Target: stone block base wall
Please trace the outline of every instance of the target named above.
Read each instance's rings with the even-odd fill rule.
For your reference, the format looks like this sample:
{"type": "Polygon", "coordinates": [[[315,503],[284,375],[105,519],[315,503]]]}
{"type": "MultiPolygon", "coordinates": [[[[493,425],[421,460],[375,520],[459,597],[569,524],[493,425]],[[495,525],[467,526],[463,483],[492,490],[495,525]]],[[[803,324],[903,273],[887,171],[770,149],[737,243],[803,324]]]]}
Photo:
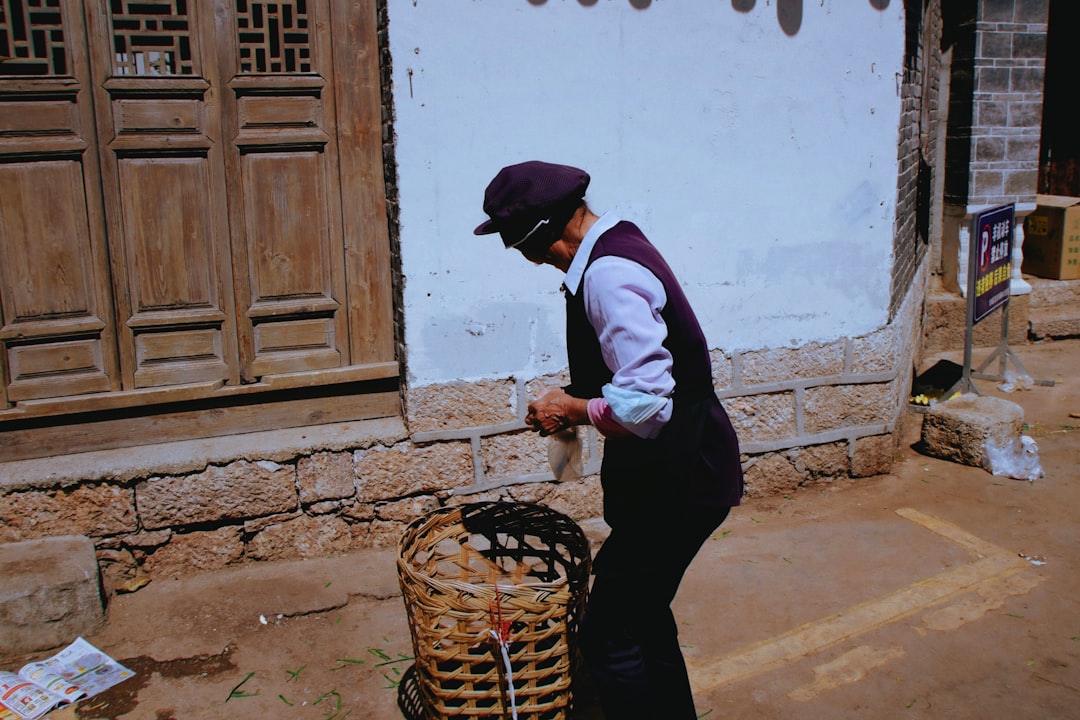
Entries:
{"type": "MultiPolygon", "coordinates": [[[[85,535],[93,540],[106,594],[135,591],[151,579],[188,575],[246,562],[324,557],[364,548],[394,547],[407,523],[440,506],[479,499],[509,498],[545,504],[579,520],[601,515],[599,482],[594,476],[572,483],[533,482],[531,477],[497,491],[473,487],[475,452],[468,440],[415,443],[399,418],[98,452],[0,464],[0,544],[71,534],[85,535]]],[[[515,450],[494,452],[512,466],[515,450]]],[[[496,442],[496,447],[516,445],[513,438],[496,442]]]]}
{"type": "MultiPolygon", "coordinates": [[[[478,500],[509,499],[542,503],[581,521],[602,516],[602,496],[598,476],[603,440],[592,428],[579,429],[584,451],[582,479],[555,483],[547,462],[548,441],[526,430],[523,421],[529,397],[548,384],[565,384],[564,376],[524,381],[512,378],[414,388],[407,393],[407,418],[284,430],[250,435],[0,464],[0,543],[79,533],[93,539],[107,592],[133,591],[151,579],[180,576],[246,562],[322,557],[362,548],[394,546],[407,523],[443,505],[478,500]]],[[[891,324],[872,334],[794,348],[714,353],[715,385],[740,436],[749,498],[793,493],[802,485],[888,473],[896,455],[896,437],[906,413],[916,349],[922,332],[923,292],[915,289],[891,324]]]]}

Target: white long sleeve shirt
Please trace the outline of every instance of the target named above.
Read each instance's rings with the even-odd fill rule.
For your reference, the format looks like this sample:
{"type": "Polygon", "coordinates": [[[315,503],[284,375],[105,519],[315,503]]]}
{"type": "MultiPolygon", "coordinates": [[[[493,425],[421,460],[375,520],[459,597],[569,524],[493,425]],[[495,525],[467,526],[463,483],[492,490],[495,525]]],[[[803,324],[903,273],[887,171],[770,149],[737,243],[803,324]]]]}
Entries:
{"type": "Polygon", "coordinates": [[[571,294],[584,293],[586,315],[598,337],[604,362],[614,372],[611,384],[605,387],[605,398],[615,420],[633,434],[646,438],[655,437],[672,416],[674,384],[672,373],[672,357],[663,343],[667,336],[667,328],[660,314],[667,301],[663,285],[648,269],[636,262],[620,257],[604,256],[585,269],[598,237],[622,220],[613,213],[604,213],[594,224],[585,236],[566,274],[564,285],[571,294]]]}

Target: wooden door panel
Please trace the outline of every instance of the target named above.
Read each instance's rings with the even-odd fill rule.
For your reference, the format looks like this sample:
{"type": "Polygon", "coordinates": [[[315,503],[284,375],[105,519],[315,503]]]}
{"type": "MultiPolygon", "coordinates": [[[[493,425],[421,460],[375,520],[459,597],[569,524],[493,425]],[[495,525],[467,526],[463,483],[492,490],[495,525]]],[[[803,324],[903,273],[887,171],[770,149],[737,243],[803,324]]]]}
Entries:
{"type": "Polygon", "coordinates": [[[232,322],[222,308],[228,303],[222,299],[217,250],[213,239],[211,189],[207,157],[119,158],[117,164],[122,196],[122,211],[125,237],[139,239],[127,244],[126,271],[131,291],[131,313],[126,324],[134,352],[133,387],[149,387],[225,379],[234,375],[229,363],[231,345],[224,336],[231,331],[232,322]]]}
{"type": "Polygon", "coordinates": [[[200,131],[201,109],[199,101],[163,98],[151,103],[119,99],[114,103],[114,134],[144,132],[185,132],[196,133],[200,131]]]}
{"type": "Polygon", "coordinates": [[[135,158],[119,158],[117,165],[122,194],[124,236],[137,239],[127,245],[127,272],[133,292],[133,310],[135,315],[146,311],[192,307],[219,307],[220,303],[213,270],[214,266],[210,222],[212,207],[208,196],[210,188],[205,157],[160,158],[135,158]]]}
{"type": "Polygon", "coordinates": [[[340,354],[336,349],[335,325],[332,318],[259,323],[254,326],[254,337],[256,354],[255,371],[265,375],[287,372],[309,371],[337,367],[341,364],[340,354]]]}
{"type": "Polygon", "coordinates": [[[102,134],[102,165],[117,310],[120,319],[119,348],[125,388],[131,389],[212,381],[239,382],[224,170],[217,105],[214,100],[216,57],[204,36],[214,23],[211,5],[174,0],[146,3],[117,0],[107,8],[88,2],[86,11],[101,40],[92,59],[98,84],[98,125],[102,134]]]}
{"type": "Polygon", "coordinates": [[[61,159],[48,161],[0,164],[0,282],[4,322],[0,335],[6,345],[10,376],[7,393],[11,401],[110,390],[110,377],[101,343],[108,323],[103,317],[99,289],[108,279],[99,276],[100,263],[95,262],[89,235],[81,162],[61,159]]]}
{"type": "Polygon", "coordinates": [[[93,336],[84,340],[65,340],[21,345],[13,342],[9,347],[8,356],[12,380],[8,388],[10,400],[17,401],[109,391],[108,378],[102,370],[104,361],[101,342],[93,336]]]}
{"type": "Polygon", "coordinates": [[[5,292],[5,317],[7,326],[23,323],[24,329],[36,321],[75,315],[86,316],[96,311],[94,299],[89,290],[93,286],[92,263],[86,261],[87,246],[79,240],[86,236],[88,227],[84,203],[72,202],[82,191],[82,173],[78,163],[69,160],[0,164],[0,253],[5,292]],[[34,238],[32,243],[25,242],[24,238],[34,238]]]}
{"type": "Polygon", "coordinates": [[[77,108],[72,99],[53,99],[46,98],[37,100],[8,100],[0,105],[0,132],[8,142],[8,151],[15,150],[11,141],[15,137],[46,133],[54,136],[61,135],[74,135],[79,122],[76,113],[77,108]]]}
{"type": "Polygon", "coordinates": [[[247,259],[245,319],[250,323],[253,353],[248,367],[254,378],[276,373],[333,368],[348,364],[347,351],[340,347],[346,334],[343,300],[345,296],[342,242],[339,229],[330,216],[330,208],[338,205],[330,195],[331,164],[322,148],[301,147],[286,151],[275,145],[270,153],[262,145],[254,153],[249,146],[239,155],[244,205],[243,248],[247,259]],[[309,331],[314,325],[322,328],[316,334],[309,331]],[[292,337],[296,343],[281,342],[292,337]]]}
{"type": "Polygon", "coordinates": [[[107,391],[119,387],[104,234],[101,229],[101,203],[91,101],[85,64],[86,50],[81,12],[74,0],[65,0],[46,8],[34,3],[6,3],[0,19],[0,40],[10,55],[0,58],[0,379],[0,409],[18,401],[107,391]]]}
{"type": "Polygon", "coordinates": [[[158,331],[135,334],[135,353],[137,365],[136,381],[137,387],[152,387],[213,380],[221,378],[228,368],[222,368],[224,351],[219,321],[204,328],[190,327],[177,331],[158,331]]]}
{"type": "Polygon", "coordinates": [[[327,198],[320,152],[294,152],[288,154],[250,153],[242,156],[242,172],[247,223],[245,227],[252,287],[252,303],[264,303],[291,298],[332,296],[334,288],[331,277],[332,251],[328,246],[329,224],[326,215],[327,198]]]}
{"type": "Polygon", "coordinates": [[[245,377],[252,380],[274,374],[335,369],[350,364],[344,241],[334,115],[333,72],[330,51],[329,7],[326,1],[287,0],[275,3],[240,3],[234,14],[224,15],[218,26],[222,69],[228,68],[223,123],[233,138],[228,165],[230,184],[241,189],[240,200],[232,205],[234,266],[247,269],[236,278],[239,325],[245,377]]]}
{"type": "Polygon", "coordinates": [[[342,198],[343,235],[345,239],[350,355],[352,365],[357,366],[393,362],[396,357],[394,322],[394,288],[386,195],[384,191],[383,115],[377,3],[373,0],[332,0],[332,16],[334,66],[341,69],[336,75],[337,139],[340,174],[338,190],[342,198]]]}

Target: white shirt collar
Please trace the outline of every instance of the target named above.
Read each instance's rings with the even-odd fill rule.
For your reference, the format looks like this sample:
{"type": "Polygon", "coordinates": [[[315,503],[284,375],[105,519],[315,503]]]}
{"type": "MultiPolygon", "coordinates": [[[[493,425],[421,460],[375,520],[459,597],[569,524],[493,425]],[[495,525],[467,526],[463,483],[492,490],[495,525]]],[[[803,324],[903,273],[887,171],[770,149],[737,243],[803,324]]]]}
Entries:
{"type": "Polygon", "coordinates": [[[567,272],[564,281],[564,287],[572,294],[576,294],[580,287],[584,272],[596,242],[602,234],[620,222],[621,218],[613,212],[604,212],[585,235],[567,272]]]}

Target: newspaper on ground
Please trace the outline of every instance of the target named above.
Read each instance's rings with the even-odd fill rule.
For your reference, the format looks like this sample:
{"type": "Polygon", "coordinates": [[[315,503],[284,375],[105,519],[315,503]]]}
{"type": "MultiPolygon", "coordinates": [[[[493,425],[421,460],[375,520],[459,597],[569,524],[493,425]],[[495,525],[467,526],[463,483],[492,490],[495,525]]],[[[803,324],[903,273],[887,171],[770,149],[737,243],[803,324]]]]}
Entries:
{"type": "Polygon", "coordinates": [[[135,675],[133,671],[121,665],[80,637],[67,647],[51,657],[25,665],[17,673],[0,671],[0,720],[33,720],[60,706],[93,696],[135,675]]]}

